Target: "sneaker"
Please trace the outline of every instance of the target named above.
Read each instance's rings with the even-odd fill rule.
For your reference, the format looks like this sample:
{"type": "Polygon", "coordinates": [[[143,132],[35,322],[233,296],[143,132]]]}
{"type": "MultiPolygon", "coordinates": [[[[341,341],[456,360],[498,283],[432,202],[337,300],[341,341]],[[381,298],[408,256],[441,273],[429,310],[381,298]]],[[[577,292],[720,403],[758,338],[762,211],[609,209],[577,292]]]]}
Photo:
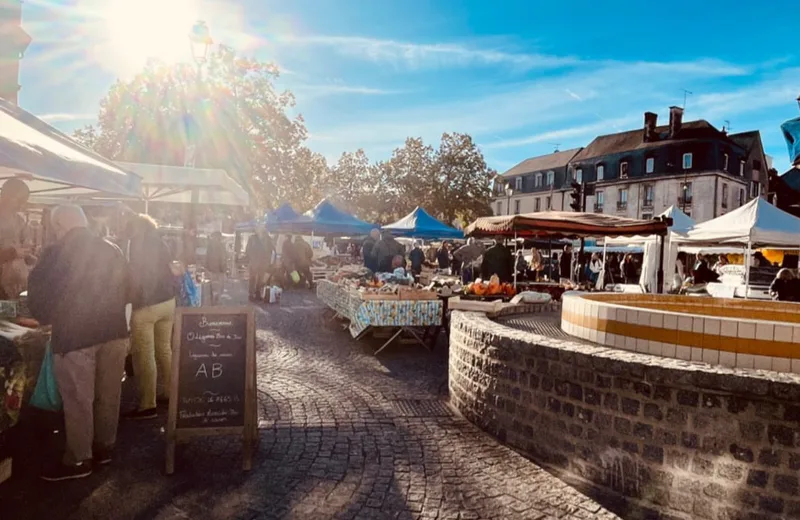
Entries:
{"type": "Polygon", "coordinates": [[[93,456],[92,463],[98,465],[104,465],[109,464],[112,460],[112,456],[113,448],[95,448],[93,451],[93,456]]]}
{"type": "Polygon", "coordinates": [[[124,414],[123,417],[127,419],[141,420],[152,419],[157,418],[157,408],[149,408],[151,409],[139,410],[135,410],[124,414]]]}
{"type": "Polygon", "coordinates": [[[83,462],[75,465],[68,465],[61,463],[45,470],[41,476],[41,479],[53,482],[74,479],[84,478],[90,476],[92,472],[91,464],[87,462],[83,462]]]}

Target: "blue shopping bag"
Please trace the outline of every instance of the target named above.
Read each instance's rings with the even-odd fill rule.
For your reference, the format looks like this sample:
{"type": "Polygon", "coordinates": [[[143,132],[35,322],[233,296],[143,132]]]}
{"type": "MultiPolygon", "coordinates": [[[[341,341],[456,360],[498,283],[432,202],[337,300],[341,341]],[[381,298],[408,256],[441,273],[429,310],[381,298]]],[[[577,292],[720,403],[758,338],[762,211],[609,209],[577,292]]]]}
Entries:
{"type": "Polygon", "coordinates": [[[44,357],[35,388],[30,400],[30,405],[43,410],[58,412],[63,409],[63,404],[54,373],[53,361],[53,355],[51,349],[50,341],[46,344],[44,357]]]}

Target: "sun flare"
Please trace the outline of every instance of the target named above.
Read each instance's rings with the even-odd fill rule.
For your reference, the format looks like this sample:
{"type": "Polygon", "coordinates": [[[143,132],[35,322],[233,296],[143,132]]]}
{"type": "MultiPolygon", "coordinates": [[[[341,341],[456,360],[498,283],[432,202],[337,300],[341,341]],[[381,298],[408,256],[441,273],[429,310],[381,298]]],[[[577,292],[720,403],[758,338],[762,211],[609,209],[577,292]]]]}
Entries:
{"type": "Polygon", "coordinates": [[[191,59],[189,36],[192,26],[198,20],[198,12],[194,0],[109,0],[103,3],[102,19],[108,51],[126,67],[140,68],[149,58],[157,58],[166,62],[173,62],[191,59]]]}

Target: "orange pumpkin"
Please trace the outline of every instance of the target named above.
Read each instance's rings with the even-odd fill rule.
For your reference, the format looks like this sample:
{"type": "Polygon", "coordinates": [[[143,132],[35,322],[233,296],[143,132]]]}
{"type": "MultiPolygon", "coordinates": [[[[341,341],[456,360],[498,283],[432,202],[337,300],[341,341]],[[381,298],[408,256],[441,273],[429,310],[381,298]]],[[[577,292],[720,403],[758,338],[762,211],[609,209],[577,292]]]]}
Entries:
{"type": "Polygon", "coordinates": [[[474,284],[473,290],[476,295],[481,296],[486,295],[487,291],[486,287],[482,284],[474,284]]]}

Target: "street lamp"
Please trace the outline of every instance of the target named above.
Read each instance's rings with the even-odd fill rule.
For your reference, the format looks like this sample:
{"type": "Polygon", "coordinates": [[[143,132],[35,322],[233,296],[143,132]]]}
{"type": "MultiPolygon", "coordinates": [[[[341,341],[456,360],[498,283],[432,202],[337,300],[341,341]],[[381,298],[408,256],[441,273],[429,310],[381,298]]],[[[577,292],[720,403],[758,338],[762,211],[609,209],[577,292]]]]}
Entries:
{"type": "Polygon", "coordinates": [[[507,196],[507,215],[510,215],[510,199],[513,194],[514,190],[510,182],[505,184],[505,192],[507,196]]]}
{"type": "Polygon", "coordinates": [[[213,41],[210,35],[210,30],[204,21],[197,21],[192,28],[189,37],[191,47],[192,57],[198,68],[198,72],[201,72],[201,67],[207,61],[208,52],[213,41]]]}

